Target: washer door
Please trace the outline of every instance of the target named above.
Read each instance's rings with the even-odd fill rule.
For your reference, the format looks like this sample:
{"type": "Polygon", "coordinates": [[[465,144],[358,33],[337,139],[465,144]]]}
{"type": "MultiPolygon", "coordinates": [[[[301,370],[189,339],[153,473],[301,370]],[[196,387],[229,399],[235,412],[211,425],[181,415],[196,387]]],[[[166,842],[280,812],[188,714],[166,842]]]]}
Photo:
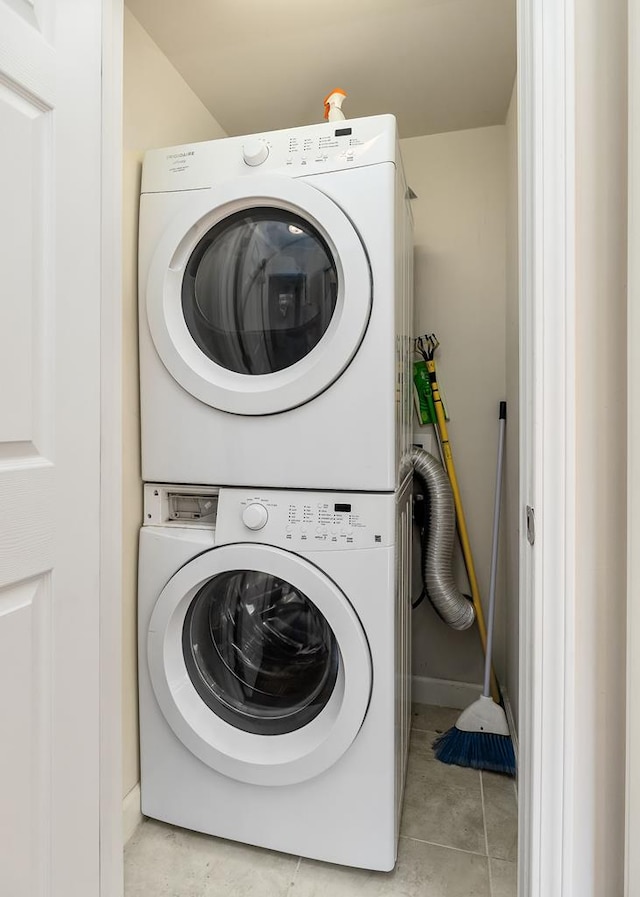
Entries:
{"type": "Polygon", "coordinates": [[[243,415],[272,414],[302,405],[327,388],[345,370],[360,345],[370,318],[372,295],[370,266],[362,243],[350,220],[329,197],[302,181],[276,176],[255,176],[195,194],[186,211],[172,221],[152,259],[146,291],[147,316],[154,344],[166,368],[183,388],[198,399],[220,410],[243,415]]]}
{"type": "Polygon", "coordinates": [[[349,747],[362,725],[371,695],[372,667],[367,640],[356,614],[342,591],[314,565],[288,552],[265,545],[235,544],[209,550],[180,569],[163,589],[152,614],[147,642],[149,668],[155,696],[168,723],[185,746],[211,768],[238,780],[261,785],[289,784],[309,779],[331,766],[349,747]]]}

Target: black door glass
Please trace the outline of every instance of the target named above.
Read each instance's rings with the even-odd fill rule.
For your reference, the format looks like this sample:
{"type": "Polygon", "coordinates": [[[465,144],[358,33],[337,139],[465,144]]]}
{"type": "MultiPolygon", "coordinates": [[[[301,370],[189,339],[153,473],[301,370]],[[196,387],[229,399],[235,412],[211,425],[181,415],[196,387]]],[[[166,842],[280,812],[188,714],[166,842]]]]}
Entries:
{"type": "Polygon", "coordinates": [[[214,226],[197,244],[187,264],[182,284],[182,304],[185,321],[193,340],[210,359],[229,370],[243,374],[262,375],[285,369],[305,357],[318,343],[328,328],[336,306],[337,292],[336,267],[327,243],[311,224],[295,214],[275,208],[260,208],[236,213],[214,226]]]}
{"type": "Polygon", "coordinates": [[[200,589],[191,602],[183,627],[183,651],[189,676],[200,697],[220,718],[245,731],[266,735],[284,734],[302,728],[319,714],[328,701],[335,685],[339,663],[339,649],[331,628],[320,612],[302,592],[284,580],[266,573],[252,570],[235,570],[216,575],[200,589]]]}

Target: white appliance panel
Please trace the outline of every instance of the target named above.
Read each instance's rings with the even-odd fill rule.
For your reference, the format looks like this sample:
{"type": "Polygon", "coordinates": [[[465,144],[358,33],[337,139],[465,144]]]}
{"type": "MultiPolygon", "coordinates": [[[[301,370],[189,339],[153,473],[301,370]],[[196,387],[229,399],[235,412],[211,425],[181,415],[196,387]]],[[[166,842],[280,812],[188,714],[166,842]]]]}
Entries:
{"type": "MultiPolygon", "coordinates": [[[[250,416],[219,411],[190,395],[163,366],[152,340],[143,304],[140,316],[142,451],[143,478],[148,481],[203,482],[242,485],[256,484],[273,487],[392,490],[400,484],[402,463],[409,447],[408,424],[410,417],[410,300],[408,294],[399,307],[395,299],[397,272],[409,253],[399,245],[409,226],[398,220],[395,196],[405,188],[400,169],[392,163],[382,164],[308,178],[308,182],[339,206],[355,228],[370,261],[373,290],[371,315],[362,342],[350,364],[332,384],[305,404],[279,414],[250,416]]],[[[145,291],[153,250],[169,218],[185,208],[189,193],[143,195],[141,213],[140,290],[145,291]]]]}
{"type": "MultiPolygon", "coordinates": [[[[218,489],[215,521],[210,527],[167,521],[161,508],[167,507],[166,495],[180,493],[180,485],[148,484],[144,503],[152,516],[140,535],[140,592],[139,615],[142,809],[146,815],[206,833],[331,862],[389,871],[395,863],[409,721],[406,619],[411,607],[403,572],[411,540],[404,533],[411,495],[407,482],[400,494],[374,495],[317,493],[316,519],[327,509],[332,518],[350,512],[334,510],[335,505],[356,507],[366,530],[381,531],[387,544],[374,542],[369,548],[343,543],[338,547],[292,552],[287,536],[290,516],[305,513],[305,493],[258,489],[218,489]],[[262,550],[269,545],[287,556],[292,569],[310,564],[345,596],[365,637],[372,664],[371,691],[363,721],[349,746],[325,769],[300,781],[263,784],[239,780],[206,764],[175,735],[159,705],[149,673],[147,639],[160,594],[193,563],[222,552],[262,550]],[[241,522],[246,503],[258,500],[269,510],[269,520],[262,529],[263,541],[246,544],[246,534],[258,537],[241,522]]],[[[264,739],[263,763],[275,756],[267,735],[264,739]]],[[[204,500],[212,499],[211,487],[203,487],[204,500]]]]}

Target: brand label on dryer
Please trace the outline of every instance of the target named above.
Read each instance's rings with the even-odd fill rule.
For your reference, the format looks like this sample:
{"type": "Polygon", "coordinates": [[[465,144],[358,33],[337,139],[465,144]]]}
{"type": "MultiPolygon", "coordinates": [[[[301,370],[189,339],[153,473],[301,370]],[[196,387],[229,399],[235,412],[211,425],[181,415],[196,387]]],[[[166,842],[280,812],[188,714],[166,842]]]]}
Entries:
{"type": "Polygon", "coordinates": [[[192,151],[183,151],[167,154],[166,158],[168,162],[168,170],[172,173],[178,173],[186,170],[190,167],[191,157],[195,156],[195,151],[191,150],[192,151]]]}

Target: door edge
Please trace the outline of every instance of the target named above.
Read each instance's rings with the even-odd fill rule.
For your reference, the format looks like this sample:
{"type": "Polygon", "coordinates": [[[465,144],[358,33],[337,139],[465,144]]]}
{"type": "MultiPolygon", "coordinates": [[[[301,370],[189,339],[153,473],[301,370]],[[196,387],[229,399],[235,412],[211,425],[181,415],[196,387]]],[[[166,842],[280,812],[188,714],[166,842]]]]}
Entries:
{"type": "Polygon", "coordinates": [[[122,312],[120,299],[122,287],[122,110],[124,18],[124,0],[102,0],[101,165],[101,237],[100,390],[100,577],[99,688],[100,694],[99,823],[100,839],[99,862],[100,894],[104,897],[123,897],[122,723],[122,639],[121,632],[122,556],[121,524],[122,520],[122,397],[121,393],[122,343],[122,312]]]}

